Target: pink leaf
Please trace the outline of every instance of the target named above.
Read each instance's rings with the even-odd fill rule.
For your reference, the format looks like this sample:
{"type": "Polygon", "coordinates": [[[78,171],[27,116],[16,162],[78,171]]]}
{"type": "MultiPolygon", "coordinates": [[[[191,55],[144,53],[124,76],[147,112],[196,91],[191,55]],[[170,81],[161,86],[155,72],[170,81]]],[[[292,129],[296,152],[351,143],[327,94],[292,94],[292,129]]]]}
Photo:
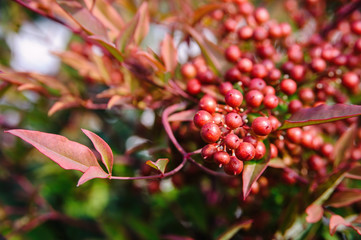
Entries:
{"type": "Polygon", "coordinates": [[[95,35],[87,37],[96,41],[105,48],[120,62],[124,61],[123,60],[123,57],[120,51],[116,48],[115,44],[114,44],[110,42],[105,38],[101,36],[98,36],[95,35]]]}
{"type": "Polygon", "coordinates": [[[334,193],[330,199],[325,203],[325,206],[329,206],[338,208],[341,207],[348,206],[356,202],[361,201],[361,190],[357,189],[348,189],[334,193]]]}
{"type": "Polygon", "coordinates": [[[193,121],[194,116],[197,111],[198,110],[190,109],[192,110],[187,110],[176,113],[169,116],[168,120],[169,122],[176,121],[193,121]]]}
{"type": "Polygon", "coordinates": [[[357,180],[361,180],[361,166],[357,166],[347,172],[346,175],[347,178],[355,179],[357,180]]]}
{"type": "Polygon", "coordinates": [[[356,137],[357,130],[357,126],[356,123],[355,123],[342,134],[340,138],[338,138],[334,147],[334,155],[333,153],[334,165],[335,167],[344,159],[345,153],[350,147],[352,147],[354,141],[356,137]]]}
{"type": "Polygon", "coordinates": [[[96,178],[105,178],[109,177],[110,174],[108,174],[105,172],[103,170],[100,166],[90,166],[81,177],[78,182],[77,187],[90,180],[96,178]]]}
{"type": "Polygon", "coordinates": [[[228,228],[228,229],[217,238],[217,240],[227,240],[232,239],[237,232],[241,229],[249,229],[251,226],[253,222],[253,220],[249,219],[250,220],[246,220],[236,223],[228,228]]]}
{"type": "Polygon", "coordinates": [[[323,207],[317,204],[312,204],[306,208],[306,215],[307,213],[306,221],[309,223],[314,223],[318,222],[322,217],[324,212],[323,207]]]}
{"type": "Polygon", "coordinates": [[[101,138],[97,135],[90,131],[83,129],[82,130],[89,138],[92,142],[97,151],[100,153],[103,164],[105,165],[107,169],[109,174],[113,173],[112,172],[113,162],[113,154],[111,149],[107,143],[101,138]]]}
{"type": "Polygon", "coordinates": [[[258,179],[266,169],[268,167],[268,163],[248,163],[244,165],[244,167],[242,176],[243,182],[243,198],[246,199],[250,192],[252,187],[253,183],[257,181],[258,179]]]}
{"type": "Polygon", "coordinates": [[[64,137],[59,135],[28,130],[16,129],[16,130],[5,131],[9,133],[19,137],[32,145],[36,148],[42,153],[51,159],[55,162],[61,167],[65,169],[71,169],[78,170],[84,173],[90,166],[99,166],[96,158],[90,149],[83,145],[73,141],[71,141],[64,137]]]}
{"type": "Polygon", "coordinates": [[[361,106],[359,105],[336,104],[331,106],[324,104],[316,107],[302,109],[293,114],[289,119],[284,122],[280,129],[285,129],[304,126],[325,123],[353,117],[361,115],[361,106]]]}
{"type": "Polygon", "coordinates": [[[347,226],[351,226],[351,224],[347,222],[346,222],[344,218],[338,215],[332,215],[330,219],[329,228],[330,234],[333,235],[334,235],[336,231],[338,226],[341,225],[347,226]]]}
{"type": "Polygon", "coordinates": [[[164,39],[161,44],[161,56],[165,65],[167,71],[170,72],[174,72],[178,62],[177,61],[177,50],[173,41],[173,38],[168,34],[166,34],[164,39]]]}

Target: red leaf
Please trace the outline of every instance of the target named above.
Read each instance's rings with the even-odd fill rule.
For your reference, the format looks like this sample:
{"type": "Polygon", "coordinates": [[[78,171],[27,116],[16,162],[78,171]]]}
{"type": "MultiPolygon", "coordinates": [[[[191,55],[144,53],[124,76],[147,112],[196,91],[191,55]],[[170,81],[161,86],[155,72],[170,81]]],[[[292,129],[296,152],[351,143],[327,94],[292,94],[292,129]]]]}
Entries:
{"type": "Polygon", "coordinates": [[[351,224],[347,222],[346,222],[344,218],[338,215],[332,215],[330,219],[329,228],[330,234],[333,235],[334,235],[336,231],[338,226],[341,225],[347,226],[351,226],[351,224]]]}
{"type": "Polygon", "coordinates": [[[325,123],[353,117],[361,115],[361,106],[359,105],[336,104],[331,106],[323,104],[316,107],[302,109],[293,114],[289,119],[284,122],[280,129],[285,129],[304,126],[325,123]]]}
{"type": "Polygon", "coordinates": [[[346,175],[347,178],[355,179],[357,180],[361,180],[361,166],[356,166],[358,167],[355,167],[347,172],[346,175]]]}
{"type": "Polygon", "coordinates": [[[92,142],[97,151],[100,153],[102,161],[106,167],[107,169],[109,174],[113,173],[112,172],[113,162],[113,154],[111,149],[107,143],[101,138],[97,135],[90,131],[83,129],[82,130],[89,138],[92,142]]]}
{"type": "Polygon", "coordinates": [[[268,167],[268,163],[247,163],[244,165],[243,174],[242,172],[243,186],[243,198],[246,199],[249,194],[251,190],[251,188],[254,182],[256,182],[258,179],[266,169],[268,167]]]}
{"type": "Polygon", "coordinates": [[[96,41],[105,48],[120,62],[124,61],[123,60],[123,58],[121,52],[116,48],[115,44],[112,43],[108,41],[108,40],[101,36],[96,36],[95,35],[87,37],[96,41]]]}
{"type": "Polygon", "coordinates": [[[335,167],[344,159],[345,153],[353,144],[353,142],[355,139],[357,131],[356,126],[357,128],[356,123],[349,128],[345,131],[337,141],[334,148],[334,155],[333,157],[334,161],[334,165],[335,167]]]}
{"type": "Polygon", "coordinates": [[[78,182],[77,187],[90,180],[96,178],[105,178],[109,177],[110,174],[105,173],[101,167],[99,166],[90,166],[81,177],[78,182]]]}
{"type": "Polygon", "coordinates": [[[68,0],[66,1],[58,0],[59,5],[79,24],[81,28],[91,35],[98,35],[108,39],[108,38],[105,26],[87,9],[83,1],[82,0],[80,4],[79,1],[74,1],[68,0]]]}
{"type": "Polygon", "coordinates": [[[61,167],[65,169],[71,169],[78,170],[84,173],[90,166],[99,166],[96,158],[90,149],[83,145],[73,141],[71,141],[64,137],[59,135],[28,130],[17,129],[13,130],[5,131],[19,137],[32,145],[36,148],[42,153],[51,159],[55,162],[61,167]]]}
{"type": "Polygon", "coordinates": [[[197,110],[191,109],[192,110],[187,110],[176,113],[169,116],[168,120],[169,122],[176,121],[192,121],[197,110]]]}
{"type": "Polygon", "coordinates": [[[312,204],[306,208],[306,215],[307,213],[306,221],[309,223],[314,223],[318,222],[322,217],[324,212],[323,207],[317,204],[312,204]]]}
{"type": "Polygon", "coordinates": [[[168,34],[166,34],[164,39],[161,44],[161,50],[160,48],[161,55],[167,71],[170,72],[174,72],[178,62],[177,59],[177,50],[173,41],[173,38],[168,34]]]}
{"type": "Polygon", "coordinates": [[[341,207],[347,206],[359,201],[361,201],[361,190],[357,189],[348,189],[334,193],[330,199],[325,203],[325,206],[329,206],[338,208],[341,207]]]}

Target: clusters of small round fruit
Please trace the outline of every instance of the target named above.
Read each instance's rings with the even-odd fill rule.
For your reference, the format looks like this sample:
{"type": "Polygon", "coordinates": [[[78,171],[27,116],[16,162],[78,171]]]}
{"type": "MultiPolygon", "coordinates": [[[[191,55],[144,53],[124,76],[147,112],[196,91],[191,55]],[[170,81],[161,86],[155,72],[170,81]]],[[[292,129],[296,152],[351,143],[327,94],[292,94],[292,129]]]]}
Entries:
{"type": "MultiPolygon", "coordinates": [[[[325,175],[327,162],[333,160],[334,143],[350,124],[354,123],[356,119],[351,119],[314,126],[288,129],[287,131],[278,131],[281,122],[302,108],[313,107],[326,103],[343,103],[352,102],[351,98],[359,92],[361,69],[360,59],[361,47],[361,14],[357,11],[347,19],[339,23],[328,36],[320,36],[317,32],[305,40],[298,41],[291,35],[292,29],[288,23],[278,23],[270,18],[268,11],[264,7],[256,8],[249,1],[235,1],[227,8],[213,12],[210,16],[221,24],[218,34],[219,45],[224,47],[224,55],[230,66],[222,75],[215,74],[202,57],[197,57],[182,66],[181,73],[187,81],[186,89],[189,94],[196,96],[206,93],[199,101],[199,110],[194,117],[194,124],[199,128],[202,139],[209,144],[202,148],[202,156],[207,160],[211,159],[219,165],[224,167],[225,172],[232,175],[242,173],[243,161],[262,159],[269,150],[269,157],[276,157],[280,154],[287,165],[298,164],[302,167],[302,148],[311,153],[307,162],[309,170],[321,175],[325,175]],[[265,144],[266,140],[270,143],[267,151],[265,144]]],[[[350,155],[353,160],[360,151],[356,149],[350,155]]],[[[285,179],[293,173],[285,172],[285,179]]]]}

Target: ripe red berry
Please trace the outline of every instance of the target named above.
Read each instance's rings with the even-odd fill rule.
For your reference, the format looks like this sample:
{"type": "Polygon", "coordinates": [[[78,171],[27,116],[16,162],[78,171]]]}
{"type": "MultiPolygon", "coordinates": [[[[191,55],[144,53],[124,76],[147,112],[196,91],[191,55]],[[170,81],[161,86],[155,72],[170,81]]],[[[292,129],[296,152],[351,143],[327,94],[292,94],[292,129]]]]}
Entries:
{"type": "Polygon", "coordinates": [[[252,128],[253,132],[257,135],[264,136],[268,135],[272,130],[271,122],[265,117],[257,117],[252,123],[252,128]]]}
{"type": "Polygon", "coordinates": [[[225,51],[225,55],[226,59],[230,61],[231,62],[237,62],[241,56],[241,51],[238,46],[234,45],[232,45],[228,47],[225,51]]]}
{"type": "Polygon", "coordinates": [[[252,160],[255,156],[255,148],[251,143],[245,142],[241,142],[238,148],[236,149],[235,153],[238,158],[243,161],[247,161],[252,160]]]}
{"type": "Polygon", "coordinates": [[[215,162],[217,164],[221,166],[221,165],[225,165],[229,163],[230,159],[230,157],[228,153],[224,151],[220,151],[216,152],[213,156],[213,159],[215,162]]]}
{"type": "Polygon", "coordinates": [[[235,149],[238,148],[238,147],[241,142],[241,141],[237,135],[232,133],[230,133],[225,137],[224,142],[226,144],[227,148],[231,149],[235,149]]]}
{"type": "Polygon", "coordinates": [[[258,160],[264,157],[266,153],[266,147],[264,143],[260,141],[258,141],[256,146],[255,149],[255,155],[254,159],[258,160]]]}
{"type": "Polygon", "coordinates": [[[301,101],[306,104],[311,104],[313,103],[315,99],[315,95],[313,90],[310,88],[304,88],[300,90],[298,94],[301,101]]]}
{"type": "Polygon", "coordinates": [[[216,100],[212,97],[208,95],[205,95],[200,99],[199,104],[200,109],[204,110],[210,113],[214,113],[216,110],[217,104],[216,100]]]}
{"type": "Polygon", "coordinates": [[[354,52],[357,53],[361,53],[361,38],[359,38],[359,40],[358,38],[354,44],[354,52]]]}
{"type": "Polygon", "coordinates": [[[278,151],[277,147],[273,144],[271,142],[270,147],[270,158],[273,159],[271,158],[276,158],[278,155],[278,151]]]}
{"type": "Polygon", "coordinates": [[[248,106],[255,108],[260,106],[262,103],[264,97],[262,93],[258,90],[252,90],[246,93],[245,98],[247,105],[248,106]]]}
{"type": "Polygon", "coordinates": [[[342,84],[347,88],[351,89],[356,87],[360,84],[360,80],[358,75],[356,73],[352,72],[346,72],[342,77],[342,84]]]}
{"type": "Polygon", "coordinates": [[[196,77],[197,73],[197,71],[195,67],[192,63],[185,63],[181,68],[181,72],[184,77],[188,79],[190,79],[196,77]]]}
{"type": "Polygon", "coordinates": [[[301,82],[303,80],[306,73],[306,68],[304,66],[300,65],[296,65],[291,69],[290,74],[291,78],[298,82],[301,82]]]}
{"type": "Polygon", "coordinates": [[[255,78],[251,80],[249,86],[247,87],[251,90],[253,90],[253,89],[261,91],[267,86],[265,81],[263,79],[259,78],[255,78]]]}
{"type": "Polygon", "coordinates": [[[240,71],[235,67],[232,67],[234,68],[230,68],[226,73],[225,76],[225,80],[230,82],[235,83],[239,81],[240,81],[241,77],[242,76],[240,71]]]}
{"type": "Polygon", "coordinates": [[[221,131],[219,127],[216,124],[212,123],[207,123],[201,128],[201,132],[200,133],[203,140],[208,143],[214,143],[218,141],[221,135],[221,131]]]}
{"type": "Polygon", "coordinates": [[[280,121],[274,116],[272,116],[272,115],[268,117],[269,121],[271,122],[272,130],[273,131],[277,130],[281,125],[280,121]]]}
{"type": "Polygon", "coordinates": [[[262,23],[266,22],[268,21],[270,16],[269,15],[268,10],[266,8],[260,7],[261,8],[257,8],[254,12],[254,16],[256,21],[261,24],[262,23]]]}
{"type": "Polygon", "coordinates": [[[269,109],[273,109],[277,107],[279,102],[278,97],[274,95],[266,95],[264,98],[263,103],[265,107],[269,109]]]}
{"type": "Polygon", "coordinates": [[[234,108],[238,107],[242,104],[243,98],[243,96],[241,92],[235,89],[231,89],[233,90],[228,91],[225,96],[225,100],[226,104],[234,108]]]}
{"type": "Polygon", "coordinates": [[[262,90],[264,91],[262,91],[265,96],[270,95],[275,95],[276,93],[275,88],[271,86],[267,86],[262,90]]]}
{"type": "Polygon", "coordinates": [[[246,58],[242,58],[238,61],[237,66],[240,71],[244,73],[251,72],[253,68],[253,63],[250,59],[246,58]]]}
{"type": "Polygon", "coordinates": [[[361,20],[358,20],[351,23],[351,29],[353,33],[354,31],[354,33],[359,35],[360,33],[361,35],[361,20]]]}
{"type": "Polygon", "coordinates": [[[315,58],[311,61],[311,65],[310,63],[312,69],[316,72],[323,72],[326,68],[326,64],[325,60],[324,60],[321,58],[315,58]]]}
{"type": "Polygon", "coordinates": [[[202,148],[201,153],[201,155],[203,158],[204,159],[210,160],[213,159],[213,155],[218,151],[217,146],[217,144],[215,143],[210,143],[212,144],[208,144],[202,148]]]}
{"type": "Polygon", "coordinates": [[[291,95],[295,93],[297,89],[297,85],[295,81],[291,79],[285,79],[281,81],[280,86],[281,91],[287,95],[291,95]]]}
{"type": "Polygon", "coordinates": [[[269,80],[268,82],[272,84],[273,83],[281,78],[282,75],[280,70],[276,68],[274,68],[269,71],[267,79],[269,80]]]}
{"type": "Polygon", "coordinates": [[[255,28],[253,32],[253,39],[256,41],[261,41],[265,40],[268,36],[268,32],[267,29],[261,26],[259,26],[255,28]]]}
{"type": "Polygon", "coordinates": [[[286,183],[291,185],[296,183],[297,181],[297,177],[296,173],[295,173],[292,171],[283,171],[282,176],[282,178],[286,183]]]}
{"type": "Polygon", "coordinates": [[[222,82],[219,86],[219,90],[222,95],[226,95],[227,92],[233,89],[233,85],[229,82],[222,82]]]}
{"type": "Polygon", "coordinates": [[[216,75],[209,69],[204,70],[206,71],[202,71],[198,73],[197,77],[200,82],[204,84],[211,84],[215,82],[216,80],[216,75]]]}
{"type": "Polygon", "coordinates": [[[253,4],[247,1],[245,1],[241,2],[238,6],[239,6],[239,12],[243,15],[247,16],[253,13],[254,9],[254,8],[253,4]]]}
{"type": "Polygon", "coordinates": [[[204,110],[199,110],[194,116],[193,121],[195,125],[199,128],[200,128],[206,124],[207,123],[212,122],[213,118],[211,114],[208,112],[204,110]]]}
{"type": "Polygon", "coordinates": [[[238,175],[242,172],[243,168],[243,162],[238,159],[234,156],[231,156],[228,164],[224,166],[224,170],[227,174],[232,175],[238,175]]]}
{"type": "Polygon", "coordinates": [[[255,148],[256,146],[258,141],[257,140],[254,136],[250,135],[248,135],[243,138],[243,142],[246,142],[251,143],[255,148]]]}
{"type": "Polygon", "coordinates": [[[241,126],[243,123],[242,117],[237,113],[233,112],[229,112],[225,117],[225,122],[227,126],[231,129],[235,129],[241,126]]]}
{"type": "Polygon", "coordinates": [[[311,156],[308,160],[309,167],[313,170],[317,171],[321,170],[325,167],[326,163],[324,159],[323,159],[319,156],[315,154],[311,156]]]}
{"type": "Polygon", "coordinates": [[[199,80],[195,78],[188,80],[187,85],[187,92],[192,95],[196,95],[201,92],[201,84],[199,80]]]}
{"type": "Polygon", "coordinates": [[[219,113],[213,113],[212,116],[213,122],[218,125],[223,125],[224,123],[224,115],[219,113]]]}
{"type": "Polygon", "coordinates": [[[268,71],[266,67],[262,64],[255,64],[252,69],[251,74],[252,77],[255,78],[264,78],[268,75],[268,71]]]}
{"type": "Polygon", "coordinates": [[[286,135],[287,139],[291,141],[292,142],[297,144],[301,142],[303,132],[301,128],[291,128],[286,130],[286,135]]]}
{"type": "Polygon", "coordinates": [[[247,40],[251,38],[252,38],[253,34],[254,34],[254,30],[250,27],[248,26],[245,26],[241,27],[238,31],[238,37],[242,40],[247,40]]]}
{"type": "Polygon", "coordinates": [[[288,108],[288,112],[293,114],[294,113],[298,111],[303,108],[303,105],[301,101],[297,99],[293,99],[295,100],[291,100],[289,103],[288,108]]]}
{"type": "Polygon", "coordinates": [[[292,31],[292,29],[290,25],[291,24],[285,23],[280,23],[280,25],[282,32],[283,37],[286,37],[290,35],[292,31]]]}
{"type": "Polygon", "coordinates": [[[237,24],[238,24],[236,20],[231,18],[229,18],[225,20],[224,25],[225,30],[229,32],[234,32],[236,30],[237,24]]]}
{"type": "Polygon", "coordinates": [[[272,24],[274,25],[270,26],[269,31],[269,36],[272,38],[278,38],[282,37],[282,33],[283,35],[282,31],[281,26],[277,24],[272,24]]]}
{"type": "Polygon", "coordinates": [[[334,152],[334,148],[332,144],[330,143],[325,143],[327,144],[323,144],[320,150],[323,156],[329,159],[331,159],[333,155],[334,152]]]}

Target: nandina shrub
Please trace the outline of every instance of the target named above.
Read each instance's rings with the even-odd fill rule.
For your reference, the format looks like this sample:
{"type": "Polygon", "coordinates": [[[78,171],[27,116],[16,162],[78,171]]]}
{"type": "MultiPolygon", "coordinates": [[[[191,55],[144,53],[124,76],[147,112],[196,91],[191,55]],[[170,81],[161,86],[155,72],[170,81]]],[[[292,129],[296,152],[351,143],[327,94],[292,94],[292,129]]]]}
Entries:
{"type": "MultiPolygon", "coordinates": [[[[71,41],[67,51],[55,54],[67,65],[74,69],[82,87],[77,88],[65,75],[52,77],[29,72],[17,72],[5,67],[0,76],[4,84],[17,86],[20,91],[33,91],[52,102],[45,123],[54,121],[53,117],[65,111],[70,114],[94,113],[101,123],[96,132],[83,129],[80,122],[67,117],[67,128],[81,130],[91,141],[95,150],[58,134],[46,133],[41,129],[18,129],[19,126],[6,126],[4,138],[14,135],[29,143],[64,169],[78,170],[83,173],[77,186],[109,181],[111,193],[116,180],[133,180],[123,191],[135,202],[124,200],[119,203],[133,206],[126,212],[129,219],[119,222],[103,209],[110,221],[95,219],[91,224],[99,235],[109,234],[117,228],[111,225],[122,225],[121,235],[126,238],[163,239],[202,239],[259,238],[263,239],[328,238],[332,235],[353,237],[361,234],[359,213],[360,187],[361,132],[359,116],[361,111],[359,90],[361,70],[359,62],[361,14],[358,10],[361,1],[353,1],[346,4],[342,1],[285,1],[280,11],[279,2],[271,2],[269,6],[257,5],[249,1],[183,2],[133,1],[130,7],[119,1],[15,1],[21,5],[70,28],[82,41],[71,41]],[[158,23],[167,29],[157,52],[143,46],[151,28],[158,23]],[[198,55],[186,54],[185,61],[180,61],[181,46],[196,44],[202,52],[198,55]],[[134,135],[144,141],[125,150],[125,135],[131,143],[129,130],[132,126],[134,135]],[[122,118],[122,125],[115,124],[113,118],[122,118]],[[182,36],[178,42],[173,40],[177,34],[182,36]],[[142,214],[137,211],[138,207],[147,212],[142,214]],[[130,118],[129,109],[135,114],[130,118]],[[136,191],[147,193],[145,197],[136,191]]],[[[39,228],[43,222],[54,220],[82,228],[85,223],[63,214],[61,209],[52,209],[51,196],[44,197],[31,189],[26,181],[15,178],[20,186],[35,196],[40,209],[20,227],[10,224],[9,235],[23,233],[39,228]]],[[[16,167],[16,161],[7,153],[7,165],[16,167]]],[[[101,188],[95,188],[92,194],[96,197],[101,188]]]]}

